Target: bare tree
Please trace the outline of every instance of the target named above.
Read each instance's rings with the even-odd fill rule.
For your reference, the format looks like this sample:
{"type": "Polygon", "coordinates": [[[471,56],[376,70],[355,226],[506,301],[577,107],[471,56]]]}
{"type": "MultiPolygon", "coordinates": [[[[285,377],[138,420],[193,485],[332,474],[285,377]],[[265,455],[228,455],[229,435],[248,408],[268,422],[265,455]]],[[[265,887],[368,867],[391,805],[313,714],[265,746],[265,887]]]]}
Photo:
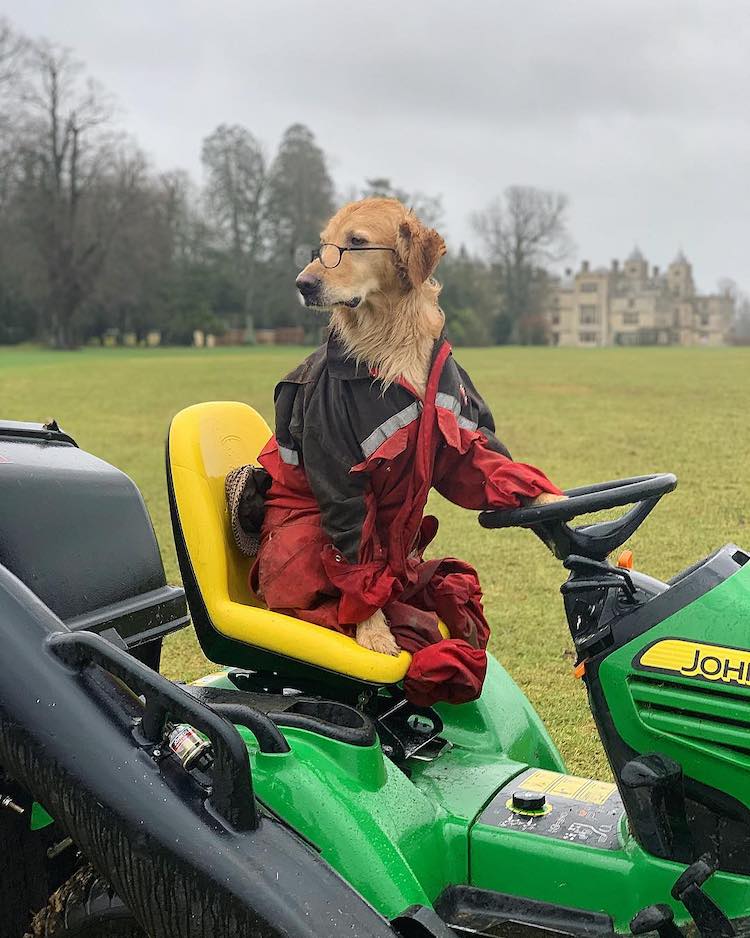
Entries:
{"type": "Polygon", "coordinates": [[[7,19],[0,17],[0,92],[13,83],[19,72],[21,61],[26,45],[26,40],[13,30],[7,19]]]}
{"type": "Polygon", "coordinates": [[[735,308],[735,316],[732,328],[732,335],[742,344],[750,344],[750,297],[745,294],[740,294],[735,308]]]}
{"type": "Polygon", "coordinates": [[[718,280],[717,285],[719,293],[732,299],[735,304],[739,301],[741,294],[740,287],[734,279],[729,277],[723,277],[718,280]]]}
{"type": "Polygon", "coordinates": [[[206,173],[206,194],[210,217],[214,222],[224,245],[231,251],[235,276],[244,294],[246,313],[252,313],[254,296],[263,242],[264,198],[267,179],[266,162],[261,146],[249,131],[240,126],[221,125],[203,141],[202,159],[206,173]]]}
{"type": "Polygon", "coordinates": [[[736,281],[728,277],[719,278],[717,286],[720,294],[730,299],[732,306],[732,320],[730,330],[730,339],[733,343],[745,345],[750,344],[750,296],[742,291],[736,281]]]}
{"type": "Polygon", "coordinates": [[[190,260],[201,254],[210,242],[210,235],[207,222],[202,212],[201,193],[186,171],[177,169],[161,173],[158,178],[159,202],[171,239],[172,261],[190,260]]]}
{"type": "Polygon", "coordinates": [[[572,249],[567,227],[567,197],[561,193],[528,187],[514,186],[505,190],[503,197],[498,197],[483,211],[472,215],[472,224],[482,243],[483,251],[496,274],[498,287],[501,292],[502,311],[497,338],[515,341],[532,338],[531,334],[523,336],[529,329],[536,335],[546,291],[546,271],[550,265],[563,259],[572,249]]]}
{"type": "Polygon", "coordinates": [[[20,114],[18,103],[18,87],[23,71],[24,57],[27,47],[26,40],[11,27],[7,20],[0,17],[0,342],[14,341],[30,337],[34,332],[36,323],[33,308],[24,294],[20,276],[15,267],[12,248],[15,240],[17,219],[12,210],[17,150],[16,130],[20,114]]]}
{"type": "Polygon", "coordinates": [[[95,289],[110,249],[144,179],[145,163],[140,153],[110,131],[112,108],[107,98],[93,82],[84,78],[80,64],[65,49],[42,41],[31,46],[27,61],[28,74],[23,92],[24,122],[20,132],[18,198],[19,213],[29,250],[30,279],[42,286],[37,298],[49,336],[55,347],[67,348],[76,344],[76,316],[95,289]]]}
{"type": "Polygon", "coordinates": [[[6,200],[8,194],[12,160],[14,152],[14,122],[17,117],[14,95],[22,69],[23,57],[27,47],[26,40],[13,31],[7,20],[0,18],[0,208],[6,200]]]}

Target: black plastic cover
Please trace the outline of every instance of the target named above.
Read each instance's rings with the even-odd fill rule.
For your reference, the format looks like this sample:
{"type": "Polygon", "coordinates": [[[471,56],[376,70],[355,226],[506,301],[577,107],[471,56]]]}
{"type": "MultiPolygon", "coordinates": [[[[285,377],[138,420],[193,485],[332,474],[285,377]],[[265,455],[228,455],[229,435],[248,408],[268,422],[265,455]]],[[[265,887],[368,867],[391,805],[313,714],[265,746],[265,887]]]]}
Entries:
{"type": "Polygon", "coordinates": [[[450,886],[435,900],[435,909],[458,935],[486,936],[496,938],[538,938],[545,935],[575,938],[614,938],[614,929],[611,917],[605,914],[547,903],[469,886],[450,886]]]}
{"type": "Polygon", "coordinates": [[[189,622],[183,589],[168,586],[152,523],[137,487],[129,477],[106,462],[78,448],[73,439],[53,425],[0,421],[0,563],[12,572],[72,629],[101,632],[114,627],[131,649],[184,626],[189,622]]]}
{"type": "Polygon", "coordinates": [[[254,804],[247,749],[234,726],[189,695],[97,635],[72,633],[19,581],[0,567],[0,646],[10,666],[0,670],[0,766],[41,803],[114,889],[150,938],[321,938],[397,938],[393,928],[306,842],[281,820],[254,804]],[[155,742],[167,720],[189,723],[211,738],[215,758],[209,793],[155,742]]]}

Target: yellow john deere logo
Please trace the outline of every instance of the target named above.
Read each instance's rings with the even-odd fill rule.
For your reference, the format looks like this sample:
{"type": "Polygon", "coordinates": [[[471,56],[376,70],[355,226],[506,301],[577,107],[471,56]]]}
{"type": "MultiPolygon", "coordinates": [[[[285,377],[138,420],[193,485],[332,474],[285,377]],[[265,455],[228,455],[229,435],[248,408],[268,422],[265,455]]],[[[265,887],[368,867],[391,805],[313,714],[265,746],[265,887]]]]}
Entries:
{"type": "Polygon", "coordinates": [[[703,680],[741,686],[750,686],[750,650],[733,648],[678,639],[664,639],[657,642],[641,653],[634,662],[635,667],[665,673],[672,673],[703,680]]]}

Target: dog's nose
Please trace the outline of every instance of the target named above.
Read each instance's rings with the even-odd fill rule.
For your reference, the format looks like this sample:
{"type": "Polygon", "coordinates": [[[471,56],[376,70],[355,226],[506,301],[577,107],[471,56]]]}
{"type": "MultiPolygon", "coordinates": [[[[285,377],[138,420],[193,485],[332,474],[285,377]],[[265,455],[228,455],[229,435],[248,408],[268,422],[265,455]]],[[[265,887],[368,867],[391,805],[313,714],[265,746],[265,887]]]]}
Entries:
{"type": "Polygon", "coordinates": [[[306,298],[312,296],[319,290],[321,283],[320,279],[312,275],[301,274],[296,281],[296,286],[302,296],[306,298]]]}

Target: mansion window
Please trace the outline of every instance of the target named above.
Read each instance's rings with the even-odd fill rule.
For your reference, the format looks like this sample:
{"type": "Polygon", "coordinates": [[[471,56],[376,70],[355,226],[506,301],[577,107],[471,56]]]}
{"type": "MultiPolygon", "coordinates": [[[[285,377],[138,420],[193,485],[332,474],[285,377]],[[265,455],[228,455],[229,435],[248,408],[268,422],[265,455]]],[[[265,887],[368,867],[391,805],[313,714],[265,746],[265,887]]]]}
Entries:
{"type": "Polygon", "coordinates": [[[596,343],[598,338],[597,333],[593,332],[579,332],[579,341],[582,343],[596,343]]]}
{"type": "Polygon", "coordinates": [[[580,324],[585,325],[593,325],[599,323],[599,311],[597,305],[580,305],[579,310],[580,324]]]}
{"type": "Polygon", "coordinates": [[[598,292],[598,282],[594,281],[589,281],[581,284],[580,289],[581,292],[598,292]]]}
{"type": "Polygon", "coordinates": [[[636,311],[629,311],[623,313],[623,324],[628,325],[637,325],[639,322],[639,313],[636,311]]]}

